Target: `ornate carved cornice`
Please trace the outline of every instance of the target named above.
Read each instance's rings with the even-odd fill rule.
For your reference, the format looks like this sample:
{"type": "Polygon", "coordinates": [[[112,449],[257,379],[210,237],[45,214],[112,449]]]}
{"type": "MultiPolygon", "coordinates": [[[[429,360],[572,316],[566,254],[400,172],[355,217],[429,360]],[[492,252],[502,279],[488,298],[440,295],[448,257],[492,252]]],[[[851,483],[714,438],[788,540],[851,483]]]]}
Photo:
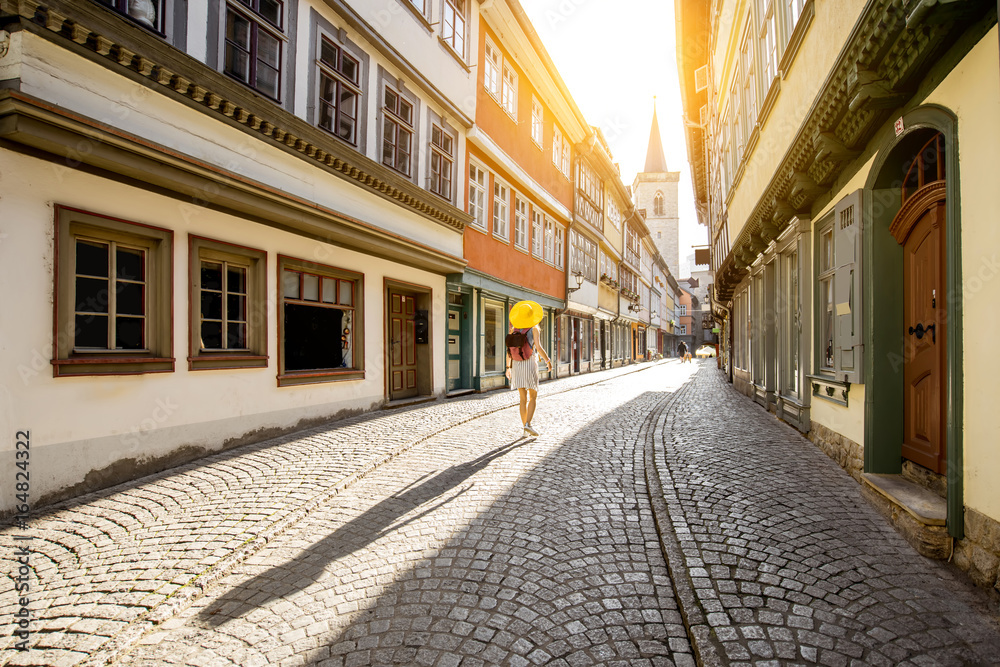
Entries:
{"type": "Polygon", "coordinates": [[[755,236],[759,238],[767,223],[776,223],[781,231],[796,211],[807,211],[818,198],[829,192],[838,176],[857,158],[894,109],[911,98],[918,84],[928,73],[938,57],[954,44],[959,35],[989,14],[991,3],[985,0],[968,0],[962,3],[962,13],[938,8],[919,13],[905,11],[900,0],[872,0],[866,6],[795,137],[774,171],[771,181],[757,196],[757,203],[747,219],[728,256],[719,265],[717,290],[721,301],[728,300],[745,273],[743,254],[755,236]]]}
{"type": "Polygon", "coordinates": [[[170,97],[183,99],[188,105],[274,145],[348,181],[433,221],[461,232],[471,219],[468,214],[433,194],[422,189],[287,111],[255,94],[238,83],[121,19],[107,17],[109,11],[90,2],[39,2],[35,0],[0,0],[0,18],[21,18],[20,27],[81,53],[110,69],[144,83],[148,87],[170,97]]]}

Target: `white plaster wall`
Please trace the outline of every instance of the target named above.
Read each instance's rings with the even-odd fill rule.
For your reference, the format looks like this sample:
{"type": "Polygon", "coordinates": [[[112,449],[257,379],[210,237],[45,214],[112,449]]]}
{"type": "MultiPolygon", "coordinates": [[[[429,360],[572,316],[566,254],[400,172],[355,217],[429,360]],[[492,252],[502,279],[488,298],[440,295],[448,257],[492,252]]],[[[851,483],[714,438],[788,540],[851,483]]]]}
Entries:
{"type": "MultiPolygon", "coordinates": [[[[0,428],[11,437],[0,440],[0,456],[10,458],[15,430],[31,430],[31,492],[35,498],[81,481],[89,471],[102,469],[121,459],[161,457],[183,446],[217,450],[226,440],[267,428],[290,428],[302,420],[333,415],[343,410],[366,410],[385,399],[383,341],[384,315],[383,280],[389,278],[429,287],[434,291],[431,331],[434,393],[445,391],[446,278],[201,208],[196,215],[183,216],[184,202],[0,149],[0,288],[8,296],[0,323],[0,428]],[[277,388],[278,328],[276,305],[268,305],[268,367],[259,369],[188,371],[188,233],[267,250],[268,302],[276,304],[276,266],[279,253],[364,273],[365,379],[277,388]],[[177,369],[171,373],[110,377],[52,377],[54,222],[55,203],[173,230],[173,352],[177,369]]],[[[0,512],[13,506],[12,484],[0,483],[0,512]]]]}
{"type": "Polygon", "coordinates": [[[964,481],[965,504],[995,519],[1000,520],[1000,423],[997,418],[996,378],[1000,375],[1000,357],[989,349],[1000,324],[1000,228],[997,221],[1000,208],[1000,190],[997,186],[996,158],[1000,153],[1000,133],[997,128],[997,114],[1000,107],[1000,68],[998,64],[998,34],[996,25],[952,71],[925,101],[947,107],[958,116],[961,192],[964,375],[964,481]]]}
{"type": "Polygon", "coordinates": [[[463,256],[462,234],[424,218],[293,155],[221,122],[218,117],[193,109],[30,34],[25,34],[21,78],[22,92],[55,102],[62,107],[165,146],[170,149],[327,208],[453,255],[463,256]]]}

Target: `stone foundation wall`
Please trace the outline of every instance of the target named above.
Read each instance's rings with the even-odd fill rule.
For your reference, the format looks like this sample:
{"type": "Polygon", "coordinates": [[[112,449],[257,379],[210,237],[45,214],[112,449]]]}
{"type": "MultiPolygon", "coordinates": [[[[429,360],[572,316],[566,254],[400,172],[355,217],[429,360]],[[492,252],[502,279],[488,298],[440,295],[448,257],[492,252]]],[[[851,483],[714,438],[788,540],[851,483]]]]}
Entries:
{"type": "Polygon", "coordinates": [[[965,537],[956,543],[952,563],[967,573],[976,585],[990,590],[994,600],[1000,600],[1000,522],[969,508],[965,508],[965,537]]]}
{"type": "Polygon", "coordinates": [[[864,466],[863,453],[863,446],[822,425],[812,421],[807,437],[831,458],[849,473],[854,479],[860,483],[864,466]]]}

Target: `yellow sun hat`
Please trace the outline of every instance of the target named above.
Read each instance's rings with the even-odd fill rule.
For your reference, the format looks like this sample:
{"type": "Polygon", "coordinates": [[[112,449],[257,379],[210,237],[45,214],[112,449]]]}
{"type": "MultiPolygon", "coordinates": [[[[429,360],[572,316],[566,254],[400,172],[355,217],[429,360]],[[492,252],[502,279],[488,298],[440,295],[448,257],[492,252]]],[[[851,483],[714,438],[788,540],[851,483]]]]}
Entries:
{"type": "Polygon", "coordinates": [[[544,312],[542,307],[534,301],[527,300],[518,302],[512,306],[509,316],[510,322],[515,328],[522,329],[526,329],[531,328],[538,324],[544,317],[544,312]]]}

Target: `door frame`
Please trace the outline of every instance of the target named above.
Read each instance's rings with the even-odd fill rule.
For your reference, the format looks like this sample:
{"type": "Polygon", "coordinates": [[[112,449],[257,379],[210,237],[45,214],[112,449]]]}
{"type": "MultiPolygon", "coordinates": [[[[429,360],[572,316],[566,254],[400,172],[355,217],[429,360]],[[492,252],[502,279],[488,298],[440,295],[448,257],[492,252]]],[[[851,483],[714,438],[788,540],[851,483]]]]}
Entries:
{"type": "Polygon", "coordinates": [[[948,330],[945,348],[946,367],[942,378],[945,406],[944,414],[947,479],[947,526],[949,534],[957,539],[964,538],[963,445],[964,381],[961,207],[957,117],[948,109],[935,105],[924,105],[902,115],[903,132],[896,136],[891,123],[884,128],[865,187],[863,243],[863,264],[866,270],[864,293],[865,390],[864,472],[894,474],[901,473],[903,426],[903,366],[902,307],[903,249],[889,231],[889,227],[900,207],[901,163],[928,130],[941,132],[945,141],[946,218],[945,241],[945,291],[947,295],[945,314],[948,330]]]}
{"type": "Polygon", "coordinates": [[[384,395],[386,401],[392,400],[391,365],[391,293],[396,292],[414,297],[416,302],[415,311],[424,310],[428,311],[427,334],[428,343],[424,344],[416,344],[417,388],[417,397],[433,395],[434,389],[434,346],[436,342],[434,331],[433,289],[431,287],[384,277],[383,284],[383,339],[384,395]]]}

